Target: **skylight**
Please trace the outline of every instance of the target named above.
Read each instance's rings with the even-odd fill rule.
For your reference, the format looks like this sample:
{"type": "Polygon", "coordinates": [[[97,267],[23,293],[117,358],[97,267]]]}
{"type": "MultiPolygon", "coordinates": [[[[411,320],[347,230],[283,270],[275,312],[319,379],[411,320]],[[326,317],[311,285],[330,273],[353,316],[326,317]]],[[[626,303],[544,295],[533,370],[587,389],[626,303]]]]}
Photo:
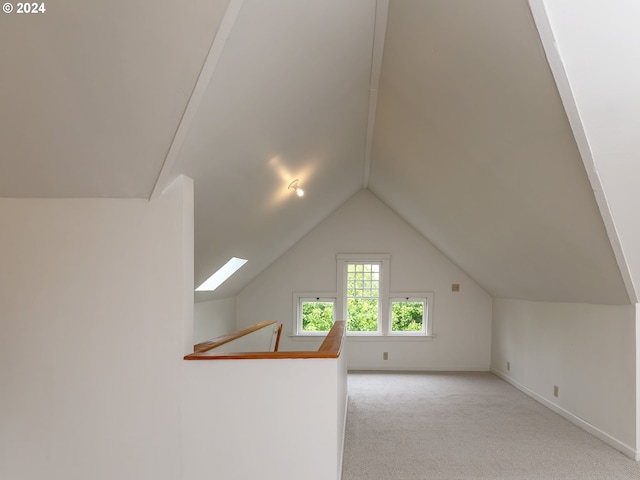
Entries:
{"type": "Polygon", "coordinates": [[[214,291],[249,260],[233,257],[230,260],[198,287],[197,286],[196,291],[214,291]]]}

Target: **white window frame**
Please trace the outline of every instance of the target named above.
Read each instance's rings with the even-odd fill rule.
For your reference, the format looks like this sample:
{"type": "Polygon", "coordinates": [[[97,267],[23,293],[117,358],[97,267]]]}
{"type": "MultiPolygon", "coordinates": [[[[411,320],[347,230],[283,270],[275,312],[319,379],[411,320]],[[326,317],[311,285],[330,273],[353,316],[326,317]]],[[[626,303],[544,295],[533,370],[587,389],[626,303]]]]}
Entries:
{"type": "Polygon", "coordinates": [[[320,337],[326,336],[326,332],[302,331],[302,302],[308,299],[334,302],[334,322],[340,320],[347,320],[347,304],[346,300],[347,268],[347,263],[377,263],[381,264],[379,292],[379,307],[378,330],[371,332],[360,332],[346,331],[349,338],[354,342],[383,341],[432,341],[435,336],[433,332],[434,298],[434,292],[390,292],[390,254],[337,254],[336,259],[336,284],[337,290],[333,292],[293,292],[292,332],[291,336],[294,341],[315,341],[320,337]],[[423,323],[423,330],[412,332],[392,332],[392,300],[406,300],[408,297],[410,301],[426,301],[426,317],[423,323]]]}
{"type": "Polygon", "coordinates": [[[334,323],[338,315],[337,296],[335,292],[324,293],[312,292],[294,292],[293,297],[293,305],[294,309],[293,316],[293,328],[292,330],[296,336],[326,336],[327,332],[325,331],[309,331],[303,330],[302,319],[302,302],[309,300],[332,302],[334,305],[334,323]]]}
{"type": "Polygon", "coordinates": [[[337,295],[336,314],[341,313],[342,317],[346,322],[348,318],[347,313],[346,289],[347,281],[347,265],[350,263],[380,263],[380,268],[378,314],[378,329],[375,331],[365,332],[351,331],[347,330],[347,335],[352,336],[380,336],[389,330],[389,317],[383,313],[389,311],[389,286],[390,254],[336,254],[337,265],[336,272],[337,295]]]}
{"type": "Polygon", "coordinates": [[[389,321],[387,334],[390,336],[410,336],[417,337],[432,336],[433,297],[434,298],[433,292],[392,292],[389,299],[388,315],[389,321]],[[394,301],[424,302],[424,307],[423,326],[421,331],[393,331],[392,305],[394,301]]]}

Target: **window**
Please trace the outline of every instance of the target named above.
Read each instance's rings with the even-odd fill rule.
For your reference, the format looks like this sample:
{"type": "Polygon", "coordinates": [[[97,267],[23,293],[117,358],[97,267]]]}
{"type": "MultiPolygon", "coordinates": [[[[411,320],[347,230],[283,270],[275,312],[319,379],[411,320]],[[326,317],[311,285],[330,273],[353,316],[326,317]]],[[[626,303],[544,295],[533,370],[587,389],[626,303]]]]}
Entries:
{"type": "Polygon", "coordinates": [[[307,292],[303,293],[294,293],[293,310],[294,326],[292,335],[303,337],[324,336],[332,327],[335,320],[347,320],[347,333],[357,341],[373,341],[394,338],[394,341],[416,341],[418,336],[427,341],[432,339],[433,292],[390,292],[390,254],[337,254],[336,283],[337,291],[330,293],[307,292]]]}
{"type": "Polygon", "coordinates": [[[233,257],[229,261],[215,272],[204,282],[200,286],[196,288],[196,291],[214,291],[249,260],[233,257]]]}
{"type": "Polygon", "coordinates": [[[335,307],[336,301],[335,296],[324,294],[316,296],[308,293],[296,293],[294,296],[294,305],[296,305],[296,310],[294,318],[296,318],[296,326],[295,331],[297,335],[312,335],[319,334],[326,335],[333,325],[335,318],[335,307]]]}
{"type": "Polygon", "coordinates": [[[375,332],[379,330],[380,305],[380,297],[379,293],[380,281],[380,263],[357,262],[347,263],[347,290],[346,294],[347,310],[347,331],[370,332],[375,332]]]}
{"type": "Polygon", "coordinates": [[[390,319],[391,317],[390,330],[390,334],[407,335],[424,335],[428,333],[429,318],[428,313],[429,304],[426,293],[423,297],[397,297],[391,298],[390,319]]]}
{"type": "Polygon", "coordinates": [[[388,268],[390,256],[386,254],[358,255],[360,254],[345,255],[339,254],[337,258],[338,297],[339,303],[338,311],[342,311],[342,316],[347,322],[347,332],[354,334],[379,334],[383,331],[382,312],[387,311],[388,299],[388,268]]]}

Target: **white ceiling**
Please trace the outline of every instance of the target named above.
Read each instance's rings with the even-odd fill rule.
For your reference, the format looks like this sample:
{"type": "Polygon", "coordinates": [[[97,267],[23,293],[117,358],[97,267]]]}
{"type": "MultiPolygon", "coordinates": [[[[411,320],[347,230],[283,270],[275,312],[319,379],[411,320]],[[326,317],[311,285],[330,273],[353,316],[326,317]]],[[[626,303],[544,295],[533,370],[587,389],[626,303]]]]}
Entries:
{"type": "MultiPolygon", "coordinates": [[[[196,284],[203,280],[233,255],[251,260],[216,292],[216,296],[228,295],[265,268],[321,220],[362,187],[369,83],[375,4],[369,0],[326,0],[314,2],[245,0],[168,179],[182,172],[195,179],[196,251],[196,284]],[[297,177],[306,193],[302,202],[287,187],[297,177]]],[[[199,299],[210,298],[213,294],[197,293],[199,299]]]]}
{"type": "Polygon", "coordinates": [[[370,188],[495,296],[557,301],[626,302],[628,298],[585,172],[526,2],[458,0],[454,2],[440,1],[393,1],[390,8],[372,157],[370,188]]]}
{"type": "Polygon", "coordinates": [[[47,4],[47,12],[35,15],[4,14],[0,16],[0,62],[3,71],[0,92],[0,133],[3,173],[0,177],[0,195],[19,197],[149,197],[210,45],[229,1],[194,0],[189,2],[165,1],[131,2],[127,0],[89,1],[72,0],[47,4]]]}
{"type": "MultiPolygon", "coordinates": [[[[0,89],[1,197],[149,197],[180,173],[194,178],[196,195],[196,285],[233,256],[248,258],[250,262],[213,294],[197,294],[198,301],[233,295],[359,189],[368,187],[494,296],[539,300],[602,303],[629,303],[628,297],[526,0],[390,0],[379,87],[373,61],[376,18],[376,0],[290,0],[158,1],[141,4],[98,0],[51,6],[45,17],[0,16],[0,58],[4,73],[0,89]],[[286,186],[297,177],[307,194],[297,199],[286,186]],[[375,106],[375,129],[366,133],[375,106]]],[[[378,6],[378,24],[385,9],[378,6]]]]}
{"type": "Polygon", "coordinates": [[[640,79],[640,3],[634,0],[612,0],[604,3],[597,0],[532,0],[532,11],[544,13],[536,16],[537,22],[549,24],[549,28],[542,30],[541,36],[545,43],[559,88],[583,156],[594,166],[587,170],[599,201],[606,204],[603,216],[618,258],[625,264],[622,268],[631,298],[637,302],[637,289],[632,285],[640,280],[640,223],[637,218],[640,204],[640,190],[637,185],[640,174],[639,150],[640,102],[639,89],[640,79]],[[563,71],[558,75],[559,65],[563,71]]]}

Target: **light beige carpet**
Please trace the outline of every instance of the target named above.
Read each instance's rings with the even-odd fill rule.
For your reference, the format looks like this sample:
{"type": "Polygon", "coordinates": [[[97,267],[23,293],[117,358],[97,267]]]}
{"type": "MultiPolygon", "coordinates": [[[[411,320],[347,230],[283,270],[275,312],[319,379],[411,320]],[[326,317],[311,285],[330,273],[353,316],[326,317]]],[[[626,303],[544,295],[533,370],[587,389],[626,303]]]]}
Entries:
{"type": "Polygon", "coordinates": [[[441,479],[460,480],[481,479],[520,480],[546,479],[579,480],[640,479],[640,464],[634,461],[561,417],[492,374],[488,373],[349,373],[349,399],[342,480],[412,480],[441,479]]]}

